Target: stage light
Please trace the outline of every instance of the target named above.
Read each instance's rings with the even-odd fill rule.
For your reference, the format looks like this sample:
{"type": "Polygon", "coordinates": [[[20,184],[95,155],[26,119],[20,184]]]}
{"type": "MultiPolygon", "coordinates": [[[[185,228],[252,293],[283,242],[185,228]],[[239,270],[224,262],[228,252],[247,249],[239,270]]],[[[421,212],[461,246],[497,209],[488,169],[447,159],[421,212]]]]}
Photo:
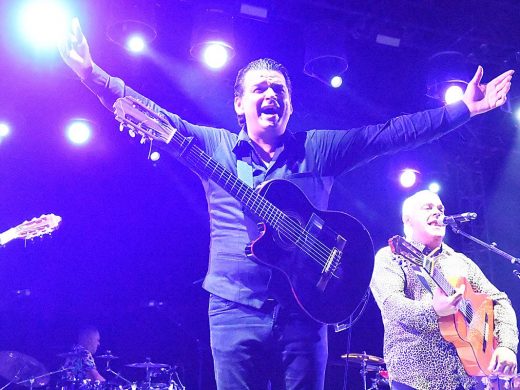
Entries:
{"type": "Polygon", "coordinates": [[[143,53],[155,39],[157,35],[155,24],[156,17],[155,12],[155,6],[146,0],[111,0],[110,5],[109,14],[110,14],[108,27],[106,31],[107,37],[113,42],[123,47],[134,54],[143,53]]]}
{"type": "Polygon", "coordinates": [[[88,121],[84,120],[73,120],[68,126],[66,132],[67,137],[70,142],[76,145],[84,145],[90,140],[92,133],[91,127],[88,121]]]}
{"type": "Polygon", "coordinates": [[[416,183],[418,179],[418,177],[419,171],[412,169],[405,169],[401,171],[399,178],[399,179],[401,186],[405,188],[409,188],[413,187],[416,183]]]}
{"type": "Polygon", "coordinates": [[[3,138],[7,137],[10,133],[10,126],[6,123],[0,123],[0,140],[3,138]]]}
{"type": "Polygon", "coordinates": [[[190,53],[193,58],[204,63],[210,68],[215,70],[223,68],[235,54],[234,47],[234,39],[232,27],[232,19],[231,15],[223,11],[216,9],[205,9],[198,13],[193,26],[190,53]]]}
{"type": "Polygon", "coordinates": [[[444,99],[445,103],[450,104],[462,100],[464,93],[463,89],[458,85],[450,85],[446,90],[444,94],[444,99]]]}
{"type": "Polygon", "coordinates": [[[457,96],[463,95],[468,82],[471,78],[471,74],[468,62],[466,58],[462,53],[453,51],[446,51],[437,53],[430,57],[428,61],[427,88],[427,96],[443,102],[448,103],[447,98],[452,102],[456,101],[457,96]],[[450,92],[446,91],[450,88],[450,92]]]}
{"type": "Polygon", "coordinates": [[[203,50],[202,56],[204,63],[208,66],[213,69],[219,69],[223,67],[228,62],[229,58],[229,52],[231,48],[224,42],[207,42],[203,50]]]}
{"type": "Polygon", "coordinates": [[[142,52],[146,49],[147,45],[146,39],[142,36],[137,34],[135,34],[130,36],[127,40],[126,47],[129,51],[137,54],[142,52]]]}
{"type": "Polygon", "coordinates": [[[440,184],[436,182],[433,182],[429,184],[428,189],[432,192],[437,193],[439,192],[441,188],[440,184]]]}
{"type": "Polygon", "coordinates": [[[330,85],[334,88],[338,88],[342,85],[343,81],[342,77],[340,76],[335,76],[331,78],[330,85]]]}
{"type": "MultiPolygon", "coordinates": [[[[336,84],[332,84],[332,79],[336,77],[342,77],[348,68],[348,62],[346,58],[344,36],[345,38],[345,27],[333,21],[321,21],[313,24],[309,25],[305,31],[305,44],[304,73],[319,80],[327,85],[336,88],[340,86],[336,84]]],[[[337,84],[339,79],[335,79],[337,84]]]]}
{"type": "Polygon", "coordinates": [[[29,44],[39,49],[53,49],[53,53],[57,43],[65,34],[69,26],[69,22],[71,18],[71,13],[64,5],[61,1],[53,0],[34,0],[30,1],[26,1],[19,10],[19,28],[22,35],[29,44]]]}

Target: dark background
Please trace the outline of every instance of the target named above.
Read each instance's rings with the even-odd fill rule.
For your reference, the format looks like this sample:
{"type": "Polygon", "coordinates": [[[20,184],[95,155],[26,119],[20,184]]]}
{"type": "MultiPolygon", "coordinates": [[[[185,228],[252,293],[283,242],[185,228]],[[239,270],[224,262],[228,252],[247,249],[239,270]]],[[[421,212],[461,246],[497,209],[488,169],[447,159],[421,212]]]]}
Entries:
{"type": "MultiPolygon", "coordinates": [[[[22,47],[16,35],[14,12],[19,1],[4,1],[1,6],[0,119],[12,123],[12,134],[0,143],[0,232],[42,213],[54,213],[64,218],[60,229],[51,236],[25,243],[20,239],[0,248],[0,350],[16,350],[36,358],[50,370],[58,368],[62,362],[55,354],[69,350],[78,326],[88,323],[100,327],[102,345],[98,354],[108,349],[121,358],[112,365],[130,379],[141,380],[145,372],[123,366],[150,357],[152,361],[180,366],[187,388],[213,389],[207,318],[207,294],[200,286],[208,264],[208,219],[203,192],[198,179],[179,163],[162,159],[155,163],[147,160],[147,149],[118,131],[113,117],[61,62],[55,52],[51,56],[22,47]],[[93,142],[83,149],[66,143],[63,127],[70,117],[88,118],[94,126],[93,142]],[[18,294],[17,290],[30,289],[30,295],[18,294]]],[[[191,121],[236,130],[232,87],[237,70],[249,61],[266,55],[286,64],[292,76],[294,113],[289,126],[294,131],[316,128],[351,128],[439,105],[426,96],[427,59],[438,51],[454,50],[462,53],[472,73],[480,63],[485,67],[484,83],[506,69],[519,67],[520,7],[516,1],[352,1],[264,1],[269,10],[268,19],[261,22],[239,14],[240,1],[214,1],[233,15],[237,53],[228,69],[219,72],[209,71],[189,57],[192,22],[207,2],[171,0],[141,2],[69,1],[76,9],[96,62],[153,100],[191,121]],[[337,91],[304,74],[305,27],[323,19],[339,24],[349,62],[343,86],[337,91]],[[104,34],[114,17],[112,10],[140,3],[155,11],[157,36],[151,57],[130,56],[104,34]],[[379,33],[401,37],[400,48],[376,44],[375,37],[379,33]]],[[[496,110],[476,119],[440,140],[411,151],[383,157],[342,176],[335,186],[329,208],[345,211],[359,218],[371,232],[376,249],[383,247],[390,236],[401,233],[400,206],[405,197],[436,179],[443,185],[440,194],[449,213],[478,211],[479,219],[463,228],[485,240],[494,242],[513,255],[519,255],[519,166],[518,123],[506,110],[496,110]],[[410,191],[398,187],[398,171],[410,165],[422,171],[419,186],[410,191]]],[[[330,363],[340,362],[339,356],[350,351],[382,355],[382,323],[377,307],[371,299],[364,314],[350,332],[330,333],[330,363]]],[[[518,312],[520,284],[507,261],[469,244],[467,240],[448,233],[448,243],[471,256],[498,288],[507,292],[518,312]]],[[[342,389],[343,367],[331,363],[327,378],[327,389],[342,389]]],[[[349,366],[349,389],[361,388],[359,367],[349,366]]],[[[516,75],[510,101],[520,96],[516,75]]]]}

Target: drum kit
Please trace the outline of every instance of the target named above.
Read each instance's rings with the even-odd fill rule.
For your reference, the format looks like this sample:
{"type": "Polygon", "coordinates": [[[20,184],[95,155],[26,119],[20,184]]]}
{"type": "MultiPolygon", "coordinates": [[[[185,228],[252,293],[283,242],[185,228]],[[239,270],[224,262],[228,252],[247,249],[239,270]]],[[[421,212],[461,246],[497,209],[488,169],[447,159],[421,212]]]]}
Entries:
{"type": "MultiPolygon", "coordinates": [[[[111,368],[110,363],[119,358],[108,351],[104,354],[96,356],[96,359],[104,360],[106,364],[105,370],[110,376],[106,382],[94,381],[86,379],[80,380],[72,376],[72,367],[63,367],[58,370],[48,372],[42,363],[32,357],[16,351],[0,351],[0,376],[9,382],[0,387],[0,390],[16,385],[30,388],[30,389],[43,387],[58,390],[186,390],[180,379],[177,366],[152,362],[149,357],[143,362],[127,364],[126,367],[144,370],[144,379],[136,382],[129,380],[111,368]],[[51,377],[57,374],[62,374],[56,378],[55,385],[51,385],[51,377]]],[[[68,360],[73,360],[79,356],[77,352],[58,353],[58,357],[68,360]]]]}
{"type": "Polygon", "coordinates": [[[368,354],[364,352],[362,353],[351,353],[340,356],[349,364],[353,364],[360,367],[360,375],[362,376],[363,384],[363,390],[375,390],[390,389],[387,372],[384,368],[385,363],[383,358],[368,354]],[[368,380],[372,381],[370,387],[368,387],[368,380]]]}
{"type": "MultiPolygon", "coordinates": [[[[360,366],[360,371],[363,381],[363,390],[371,390],[390,389],[389,378],[388,372],[385,369],[385,363],[383,358],[368,354],[364,352],[362,353],[351,353],[340,356],[344,361],[355,365],[360,366]],[[368,380],[372,381],[370,387],[368,387],[368,380]]],[[[520,390],[520,374],[510,376],[492,377],[486,377],[480,378],[484,390],[520,390]]]]}

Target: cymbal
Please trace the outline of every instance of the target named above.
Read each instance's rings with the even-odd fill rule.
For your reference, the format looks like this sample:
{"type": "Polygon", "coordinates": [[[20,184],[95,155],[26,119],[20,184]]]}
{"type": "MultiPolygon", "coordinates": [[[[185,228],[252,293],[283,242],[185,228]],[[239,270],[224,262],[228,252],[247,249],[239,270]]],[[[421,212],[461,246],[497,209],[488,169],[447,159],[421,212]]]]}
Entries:
{"type": "Polygon", "coordinates": [[[383,358],[372,355],[369,355],[365,353],[359,354],[361,353],[352,353],[348,354],[345,354],[341,356],[341,358],[346,359],[350,362],[360,364],[360,365],[364,363],[365,361],[367,365],[384,365],[385,363],[383,358]]]}
{"type": "Polygon", "coordinates": [[[125,365],[128,367],[137,368],[148,368],[146,369],[153,368],[168,368],[171,366],[167,364],[156,363],[148,362],[144,362],[142,363],[134,363],[125,365]]]}
{"type": "Polygon", "coordinates": [[[115,356],[110,353],[106,353],[102,355],[97,355],[96,358],[104,359],[108,360],[112,360],[120,358],[117,356],[115,356]]]}
{"type": "Polygon", "coordinates": [[[35,378],[34,382],[32,384],[33,387],[37,387],[46,385],[49,382],[50,378],[44,365],[35,359],[29,356],[16,351],[0,351],[0,375],[6,379],[13,382],[27,387],[31,387],[30,379],[35,378]]]}

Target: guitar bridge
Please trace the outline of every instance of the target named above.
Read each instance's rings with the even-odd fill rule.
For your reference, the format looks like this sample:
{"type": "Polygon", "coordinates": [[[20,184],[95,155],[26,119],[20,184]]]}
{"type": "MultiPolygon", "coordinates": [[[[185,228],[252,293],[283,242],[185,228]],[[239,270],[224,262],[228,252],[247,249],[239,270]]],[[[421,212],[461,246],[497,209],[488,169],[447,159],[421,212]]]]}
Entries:
{"type": "Polygon", "coordinates": [[[320,278],[316,286],[320,291],[324,291],[330,279],[334,276],[334,272],[337,268],[339,264],[338,258],[339,260],[341,257],[341,252],[337,248],[333,248],[327,260],[327,261],[322,270],[320,278]]]}

